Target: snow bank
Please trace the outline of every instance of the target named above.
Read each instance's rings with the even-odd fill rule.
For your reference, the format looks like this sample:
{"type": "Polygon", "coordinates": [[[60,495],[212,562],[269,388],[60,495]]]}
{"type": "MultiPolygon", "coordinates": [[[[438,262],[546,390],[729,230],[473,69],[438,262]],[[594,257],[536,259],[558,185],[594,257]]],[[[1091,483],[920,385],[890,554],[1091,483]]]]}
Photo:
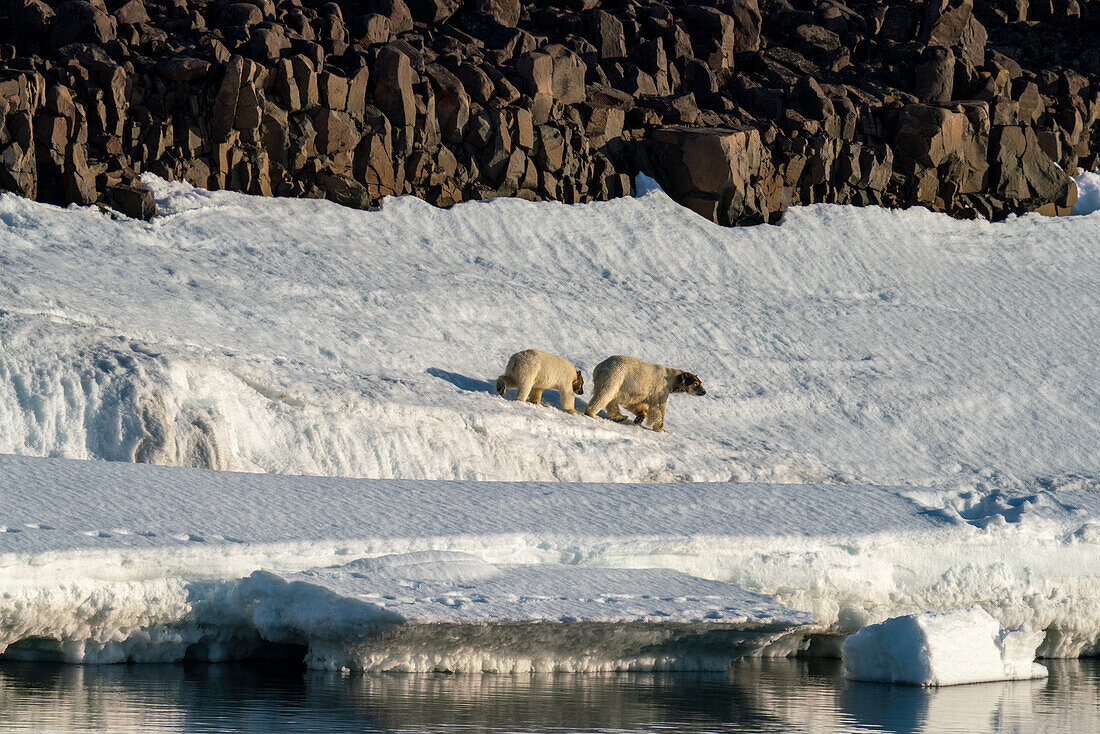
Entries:
{"type": "Polygon", "coordinates": [[[818,206],[789,209],[781,225],[725,229],[710,224],[643,183],[639,197],[579,206],[497,199],[439,210],[413,198],[387,199],[380,211],[353,211],[327,202],[265,198],[198,190],[148,177],[162,215],[149,223],[111,219],[92,208],[60,209],[4,195],[0,206],[0,451],[29,455],[135,461],[270,473],[471,480],[852,482],[1036,491],[1080,478],[1097,480],[1100,396],[1088,386],[1100,381],[1096,323],[1100,322],[1100,255],[1096,217],[1021,217],[1003,223],[961,222],[925,211],[818,206]],[[705,398],[672,397],[664,435],[499,400],[491,385],[512,352],[532,345],[562,354],[587,371],[610,353],[628,353],[699,373],[709,392],[705,398]]]}
{"type": "Polygon", "coordinates": [[[237,591],[263,639],[308,645],[307,664],[314,668],[374,671],[531,672],[641,670],[725,670],[733,659],[758,650],[813,619],[730,584],[704,580],[662,569],[631,570],[587,568],[554,564],[489,564],[470,554],[442,551],[425,551],[358,560],[345,565],[286,574],[254,572],[237,591]]]}
{"type": "Polygon", "coordinates": [[[1078,198],[1071,210],[1072,215],[1086,215],[1100,210],[1100,172],[1080,171],[1075,178],[1078,191],[1078,198]]]}
{"type": "Polygon", "coordinates": [[[969,609],[940,613],[926,613],[894,618],[878,624],[867,626],[845,640],[843,646],[843,660],[846,677],[856,680],[934,686],[1007,680],[1019,680],[1045,677],[1048,669],[1034,662],[1036,650],[1043,641],[1044,633],[1026,628],[1005,631],[994,618],[978,606],[969,609]]]}
{"type": "MultiPolygon", "coordinates": [[[[1037,495],[988,494],[984,503],[961,492],[841,485],[552,483],[385,480],[282,476],[0,455],[0,645],[9,655],[91,662],[127,660],[225,659],[250,655],[275,640],[316,650],[317,663],[372,668],[379,663],[346,645],[323,647],[319,630],[344,618],[350,629],[392,613],[395,619],[445,619],[454,624],[476,624],[457,615],[478,608],[478,591],[512,583],[550,599],[519,604],[545,617],[575,617],[583,624],[620,627],[625,651],[664,613],[670,624],[701,625],[711,611],[733,625],[747,600],[724,586],[723,599],[741,600],[727,613],[728,602],[705,601],[709,581],[735,585],[812,616],[813,627],[750,642],[767,654],[836,652],[822,641],[895,616],[980,604],[1007,629],[1025,624],[1047,633],[1040,655],[1071,656],[1100,652],[1100,493],[1088,490],[1049,490],[1037,495]],[[621,580],[609,570],[645,570],[649,591],[633,588],[634,617],[594,600],[621,580]],[[378,556],[446,550],[473,555],[460,563],[424,562],[395,569],[378,556]],[[461,598],[449,593],[397,594],[382,607],[374,603],[405,582],[430,590],[467,585],[458,609],[423,599],[461,598]],[[269,613],[260,620],[239,589],[245,578],[264,585],[269,613]],[[546,564],[517,581],[497,572],[514,564],[546,564]],[[330,622],[287,622],[323,613],[330,622]],[[298,636],[272,632],[301,624],[298,636]],[[657,568],[697,577],[664,577],[657,568]],[[611,608],[620,616],[600,619],[611,608]]],[[[512,669],[511,661],[551,659],[545,651],[573,649],[555,637],[534,657],[508,653],[437,658],[394,653],[381,658],[396,666],[512,669]]],[[[561,667],[630,667],[635,657],[604,652],[582,664],[574,651],[560,656],[561,667]]],[[[746,620],[781,619],[767,606],[743,613],[746,620]]]]}

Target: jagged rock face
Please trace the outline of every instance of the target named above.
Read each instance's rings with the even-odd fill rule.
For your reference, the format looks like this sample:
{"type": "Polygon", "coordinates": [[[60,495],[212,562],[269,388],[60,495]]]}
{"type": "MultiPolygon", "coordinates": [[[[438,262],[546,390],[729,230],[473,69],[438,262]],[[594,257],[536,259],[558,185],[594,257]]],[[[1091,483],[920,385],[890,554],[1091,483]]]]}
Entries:
{"type": "Polygon", "coordinates": [[[653,176],[679,201],[722,225],[775,221],[788,205],[828,202],[896,206],[922,205],[959,216],[1001,217],[1013,212],[1066,213],[1076,194],[1069,172],[1100,167],[1100,48],[1093,42],[1100,27],[1098,0],[925,0],[818,2],[807,0],[557,0],[541,3],[495,0],[14,0],[0,6],[0,188],[54,203],[95,203],[145,218],[156,211],[136,180],[143,170],[208,188],[227,188],[265,195],[325,197],[350,206],[369,207],[387,195],[414,194],[441,206],[499,195],[578,202],[624,195],[639,170],[653,176]]]}

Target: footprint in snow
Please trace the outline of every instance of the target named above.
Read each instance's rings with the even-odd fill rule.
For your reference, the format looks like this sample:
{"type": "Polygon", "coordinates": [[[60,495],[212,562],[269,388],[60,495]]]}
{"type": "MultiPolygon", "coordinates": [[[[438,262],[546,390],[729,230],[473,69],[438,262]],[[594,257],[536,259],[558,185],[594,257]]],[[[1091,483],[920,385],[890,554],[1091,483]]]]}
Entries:
{"type": "Polygon", "coordinates": [[[53,530],[54,528],[46,524],[40,523],[25,523],[24,526],[30,529],[37,530],[53,530]]]}
{"type": "Polygon", "coordinates": [[[184,542],[193,542],[200,543],[205,542],[205,538],[201,535],[186,533],[180,533],[170,536],[172,539],[184,542]]]}
{"type": "Polygon", "coordinates": [[[22,531],[18,528],[11,527],[4,525],[0,525],[0,532],[9,533],[18,533],[22,531]]]}
{"type": "Polygon", "coordinates": [[[112,536],[110,532],[99,530],[88,530],[83,532],[81,533],[89,537],[98,538],[111,538],[112,536]]]}

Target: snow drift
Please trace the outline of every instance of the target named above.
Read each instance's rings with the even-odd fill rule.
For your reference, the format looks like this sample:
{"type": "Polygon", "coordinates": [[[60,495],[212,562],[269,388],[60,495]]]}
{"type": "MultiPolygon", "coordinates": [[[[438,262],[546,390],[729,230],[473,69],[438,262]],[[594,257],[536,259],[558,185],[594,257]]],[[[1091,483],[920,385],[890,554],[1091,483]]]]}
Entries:
{"type": "Polygon", "coordinates": [[[438,210],[414,198],[387,199],[380,211],[354,211],[327,202],[273,199],[198,190],[148,177],[162,215],[150,223],[112,219],[94,209],[59,209],[4,195],[0,201],[0,451],[29,455],[119,460],[273,473],[476,480],[866,482],[877,484],[1031,489],[1097,479],[1100,399],[1097,393],[1100,256],[1097,216],[1050,219],[1034,215],[996,224],[957,221],[925,211],[821,206],[790,209],[780,225],[723,230],[651,190],[639,197],[579,206],[497,199],[438,210]],[[512,351],[534,346],[563,355],[587,371],[610,353],[630,354],[697,372],[709,389],[707,398],[670,400],[667,436],[498,400],[490,385],[512,351]]]}
{"type": "Polygon", "coordinates": [[[1047,676],[1046,668],[1034,662],[1036,650],[1043,641],[1044,632],[1027,629],[1004,630],[993,617],[978,606],[969,609],[938,613],[926,613],[895,618],[862,628],[843,642],[843,658],[846,677],[856,680],[931,686],[1039,678],[1047,676]]]}

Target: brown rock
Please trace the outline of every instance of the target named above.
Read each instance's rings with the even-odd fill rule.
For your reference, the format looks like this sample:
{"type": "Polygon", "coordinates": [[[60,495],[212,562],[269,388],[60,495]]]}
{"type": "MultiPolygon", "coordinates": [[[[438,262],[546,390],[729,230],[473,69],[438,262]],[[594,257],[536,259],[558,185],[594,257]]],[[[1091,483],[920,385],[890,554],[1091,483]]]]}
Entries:
{"type": "Polygon", "coordinates": [[[536,158],[543,169],[552,172],[562,171],[566,149],[565,140],[560,131],[551,125],[539,125],[538,130],[540,143],[536,154],[536,158]]]}
{"type": "Polygon", "coordinates": [[[67,87],[60,85],[56,85],[48,88],[46,92],[46,110],[52,114],[61,116],[69,120],[75,119],[76,115],[76,106],[73,100],[71,92],[67,87]]]}
{"type": "Polygon", "coordinates": [[[402,189],[393,164],[393,153],[386,135],[379,133],[366,136],[363,142],[357,149],[355,160],[355,177],[367,187],[371,200],[377,200],[384,196],[400,194],[402,189]]]}
{"type": "Polygon", "coordinates": [[[343,111],[347,109],[349,85],[347,78],[325,71],[319,76],[319,85],[321,104],[328,109],[343,111]]]}
{"type": "Polygon", "coordinates": [[[291,44],[282,31],[280,27],[260,28],[252,31],[249,41],[249,47],[252,58],[267,64],[272,64],[281,58],[284,51],[290,48],[291,44]]]}
{"type": "Polygon", "coordinates": [[[668,73],[669,69],[662,39],[659,37],[652,40],[646,41],[636,46],[630,53],[631,60],[644,72],[653,78],[658,95],[666,95],[670,93],[670,89],[668,73]]]}
{"type": "Polygon", "coordinates": [[[261,120],[260,141],[269,158],[285,166],[288,162],[287,148],[289,139],[289,122],[287,112],[269,100],[264,103],[261,120]]]}
{"type": "Polygon", "coordinates": [[[991,140],[994,153],[995,177],[992,183],[994,193],[1016,201],[1037,200],[1043,203],[1053,202],[1062,206],[1077,195],[1074,181],[1043,152],[1033,129],[1020,126],[1005,126],[994,130],[991,140]]]}
{"type": "Polygon", "coordinates": [[[118,22],[128,24],[149,23],[150,19],[142,0],[130,0],[114,11],[114,15],[118,22]]]}
{"type": "Polygon", "coordinates": [[[63,173],[63,184],[66,197],[69,201],[84,205],[93,204],[98,197],[95,176],[88,167],[86,156],[86,150],[84,145],[75,144],[70,145],[66,153],[66,162],[63,173]]]}
{"type": "Polygon", "coordinates": [[[370,208],[371,198],[368,188],[347,175],[326,167],[316,174],[316,180],[323,192],[326,199],[345,206],[360,209],[370,208]]]}
{"type": "Polygon", "coordinates": [[[211,68],[211,64],[205,60],[184,56],[178,56],[160,60],[157,65],[157,71],[165,79],[177,82],[188,82],[203,78],[208,74],[211,68]]]}
{"type": "Polygon", "coordinates": [[[285,108],[291,112],[296,112],[303,108],[300,91],[294,73],[293,64],[290,59],[282,59],[276,64],[274,90],[282,101],[285,108]]]}
{"type": "Polygon", "coordinates": [[[441,23],[451,17],[458,9],[461,4],[461,0],[409,0],[408,6],[414,19],[429,24],[441,23]]]}
{"type": "Polygon", "coordinates": [[[219,11],[219,22],[222,27],[237,28],[246,28],[254,26],[263,21],[263,13],[257,5],[250,3],[242,2],[221,5],[219,11]]]}
{"type": "Polygon", "coordinates": [[[346,110],[357,120],[363,119],[367,104],[366,97],[369,90],[369,73],[366,67],[361,67],[348,82],[348,89],[346,110]]]}
{"type": "Polygon", "coordinates": [[[212,114],[211,133],[215,141],[220,141],[224,140],[234,125],[238,95],[244,76],[244,67],[245,61],[242,57],[234,55],[226,67],[225,73],[216,95],[212,114]]]}
{"type": "Polygon", "coordinates": [[[51,152],[55,158],[56,162],[60,163],[68,143],[68,137],[69,123],[65,118],[58,115],[40,113],[34,117],[34,138],[36,145],[51,152]]]}
{"type": "Polygon", "coordinates": [[[145,220],[151,219],[157,215],[156,204],[151,192],[138,186],[117,185],[108,187],[104,193],[103,199],[105,204],[131,218],[145,220]]]}
{"type": "Polygon", "coordinates": [[[360,40],[367,45],[386,43],[390,41],[394,35],[391,21],[388,17],[379,13],[364,15],[360,20],[361,29],[360,40]]]}
{"type": "Polygon", "coordinates": [[[495,85],[488,75],[477,66],[470,63],[463,63],[457,68],[456,75],[461,82],[465,90],[474,102],[483,105],[487,104],[491,98],[494,91],[495,85]]]}
{"type": "MultiPolygon", "coordinates": [[[[733,64],[732,56],[737,45],[737,28],[733,18],[711,7],[688,5],[679,10],[693,38],[706,39],[710,42],[709,51],[704,51],[706,57],[700,57],[713,69],[731,68],[733,64]]],[[[757,47],[760,42],[757,37],[757,47]]]]}
{"type": "Polygon", "coordinates": [[[535,135],[533,121],[533,117],[529,111],[521,108],[514,109],[514,138],[517,145],[527,150],[533,149],[535,142],[535,135]]]}
{"type": "Polygon", "coordinates": [[[380,14],[388,18],[390,22],[390,26],[393,34],[400,34],[412,31],[414,26],[411,12],[404,0],[369,0],[367,4],[370,12],[380,14]]]}
{"type": "Polygon", "coordinates": [[[521,83],[521,91],[531,97],[533,101],[531,110],[537,124],[542,124],[548,119],[550,108],[553,101],[554,62],[550,55],[541,51],[524,54],[516,62],[516,70],[521,83]]]}
{"type": "Polygon", "coordinates": [[[605,107],[593,109],[586,126],[586,132],[591,148],[597,149],[603,147],[607,142],[619,138],[622,134],[625,121],[625,114],[622,109],[610,108],[605,107]]]}
{"type": "Polygon", "coordinates": [[[101,8],[83,0],[69,0],[58,5],[51,29],[51,42],[54,48],[60,48],[75,42],[85,42],[103,45],[116,38],[117,22],[101,8]]]}
{"type": "Polygon", "coordinates": [[[290,59],[301,103],[301,110],[312,110],[320,105],[319,76],[315,69],[314,65],[307,56],[300,54],[290,59]]]}
{"type": "Polygon", "coordinates": [[[261,104],[257,90],[253,82],[248,81],[242,84],[238,93],[233,124],[234,129],[242,131],[255,131],[260,127],[261,119],[261,104]]]}
{"type": "Polygon", "coordinates": [[[563,45],[559,44],[552,44],[543,49],[552,59],[552,95],[555,101],[567,105],[583,102],[585,98],[585,76],[587,68],[579,56],[563,45]]]}
{"type": "Polygon", "coordinates": [[[416,118],[416,102],[413,91],[413,73],[410,60],[406,55],[392,46],[385,46],[379,52],[376,60],[373,74],[375,103],[393,125],[396,131],[402,131],[403,139],[411,144],[416,118]]]}
{"type": "Polygon", "coordinates": [[[590,37],[595,44],[598,55],[602,58],[621,58],[626,56],[625,34],[622,22],[614,16],[602,10],[594,10],[587,14],[585,19],[589,29],[590,37]]]}
{"type": "Polygon", "coordinates": [[[915,95],[923,102],[933,104],[943,104],[949,102],[952,98],[955,68],[955,57],[949,48],[933,46],[926,49],[915,71],[915,95]]]}
{"type": "Polygon", "coordinates": [[[795,28],[795,34],[808,48],[823,52],[832,52],[840,48],[842,44],[839,35],[819,25],[804,24],[795,28]]]}
{"type": "Polygon", "coordinates": [[[512,28],[516,27],[520,19],[521,7],[519,0],[474,0],[473,5],[474,9],[491,17],[498,23],[503,26],[512,28]]]}
{"type": "Polygon", "coordinates": [[[33,199],[37,197],[37,171],[36,158],[33,145],[23,145],[17,141],[13,141],[0,151],[0,187],[25,197],[33,199]]]}
{"type": "Polygon", "coordinates": [[[929,45],[958,48],[961,56],[976,67],[984,66],[985,60],[985,47],[987,39],[985,28],[973,15],[974,5],[973,0],[934,0],[926,3],[924,21],[922,25],[922,40],[929,45]]]}
{"type": "Polygon", "coordinates": [[[761,35],[762,17],[757,0],[726,0],[720,5],[735,20],[735,30],[733,51],[738,52],[751,52],[759,50],[761,46],[761,35]]]}
{"type": "Polygon", "coordinates": [[[443,138],[449,145],[457,145],[462,141],[470,114],[470,100],[459,78],[438,64],[428,64],[424,70],[434,90],[436,110],[443,138]]]}
{"type": "Polygon", "coordinates": [[[610,107],[628,111],[633,108],[635,104],[634,97],[617,89],[597,84],[586,87],[586,102],[594,108],[610,107]]]}
{"type": "Polygon", "coordinates": [[[977,193],[983,189],[988,168],[986,136],[977,130],[963,108],[953,111],[938,107],[910,104],[900,110],[895,145],[898,153],[912,159],[938,176],[941,187],[948,195],[945,200],[955,194],[977,193]]]}
{"type": "Polygon", "coordinates": [[[758,174],[766,153],[756,129],[690,128],[672,126],[653,131],[653,150],[666,190],[673,198],[713,221],[727,224],[767,218],[762,202],[749,195],[751,179],[758,174]]]}
{"type": "Polygon", "coordinates": [[[12,20],[23,32],[30,36],[41,38],[48,35],[55,18],[54,9],[41,0],[14,0],[8,5],[12,20]]]}

